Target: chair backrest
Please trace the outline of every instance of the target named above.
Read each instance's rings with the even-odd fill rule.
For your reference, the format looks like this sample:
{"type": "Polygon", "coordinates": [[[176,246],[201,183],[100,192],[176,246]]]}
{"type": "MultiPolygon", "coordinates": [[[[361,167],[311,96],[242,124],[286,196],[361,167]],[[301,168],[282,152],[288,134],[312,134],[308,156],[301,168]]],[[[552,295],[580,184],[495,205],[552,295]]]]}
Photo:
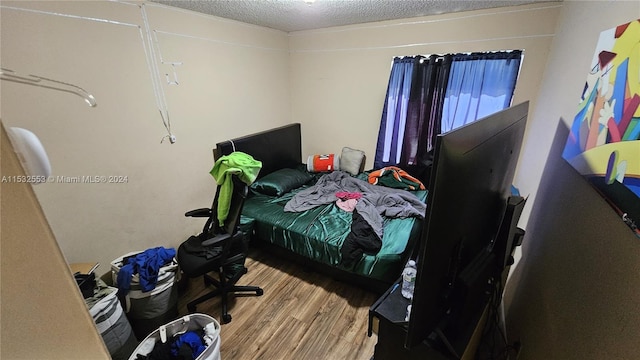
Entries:
{"type": "Polygon", "coordinates": [[[233,190],[230,202],[228,216],[223,226],[220,226],[217,216],[218,201],[220,193],[220,185],[217,186],[216,192],[211,209],[211,215],[204,227],[203,233],[225,233],[232,234],[236,232],[239,227],[242,209],[248,193],[248,186],[235,175],[231,175],[231,179],[233,184],[233,190]]]}
{"type": "Polygon", "coordinates": [[[237,177],[238,176],[233,175],[232,177],[234,188],[229,210],[228,216],[224,227],[227,233],[233,233],[239,228],[241,215],[244,203],[248,193],[248,186],[237,177]]]}

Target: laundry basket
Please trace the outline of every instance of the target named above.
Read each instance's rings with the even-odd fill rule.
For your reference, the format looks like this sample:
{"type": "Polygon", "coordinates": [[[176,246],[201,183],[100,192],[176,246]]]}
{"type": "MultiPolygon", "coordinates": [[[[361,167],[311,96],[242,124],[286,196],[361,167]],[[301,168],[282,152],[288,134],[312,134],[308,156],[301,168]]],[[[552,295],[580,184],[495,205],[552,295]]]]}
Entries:
{"type": "Polygon", "coordinates": [[[220,360],[220,325],[215,319],[208,315],[199,313],[193,313],[160,326],[143,340],[133,352],[128,360],[138,360],[138,355],[147,356],[152,353],[157,358],[168,358],[168,353],[178,351],[184,349],[193,351],[193,358],[196,360],[220,360]]]}
{"type": "Polygon", "coordinates": [[[98,280],[93,296],[86,298],[85,301],[94,320],[96,327],[102,338],[113,360],[123,359],[127,359],[138,344],[129,322],[117,297],[117,288],[107,286],[102,280],[98,280]]]}
{"type": "MultiPolygon", "coordinates": [[[[178,314],[177,301],[178,295],[176,283],[179,276],[177,261],[174,257],[158,270],[156,286],[151,290],[144,292],[139,273],[131,275],[130,289],[126,294],[120,293],[119,297],[137,339],[142,339],[159,326],[177,318],[178,314]]],[[[114,284],[118,284],[118,274],[127,263],[129,258],[136,256],[142,252],[132,252],[115,259],[111,264],[111,271],[114,284]]]]}

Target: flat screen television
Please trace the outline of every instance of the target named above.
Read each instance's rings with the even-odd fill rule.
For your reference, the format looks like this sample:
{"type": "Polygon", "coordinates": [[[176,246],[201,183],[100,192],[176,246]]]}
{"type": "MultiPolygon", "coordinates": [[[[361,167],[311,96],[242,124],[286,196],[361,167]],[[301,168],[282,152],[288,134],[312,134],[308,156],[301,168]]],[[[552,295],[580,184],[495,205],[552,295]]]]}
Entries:
{"type": "Polygon", "coordinates": [[[528,111],[528,102],[511,107],[437,137],[429,185],[427,209],[417,255],[418,270],[405,343],[405,348],[411,348],[424,341],[436,346],[441,345],[455,354],[461,354],[471,335],[469,325],[476,323],[486,303],[487,282],[494,272],[498,257],[490,251],[496,239],[509,197],[512,193],[512,183],[518,160],[525,130],[528,111]]]}

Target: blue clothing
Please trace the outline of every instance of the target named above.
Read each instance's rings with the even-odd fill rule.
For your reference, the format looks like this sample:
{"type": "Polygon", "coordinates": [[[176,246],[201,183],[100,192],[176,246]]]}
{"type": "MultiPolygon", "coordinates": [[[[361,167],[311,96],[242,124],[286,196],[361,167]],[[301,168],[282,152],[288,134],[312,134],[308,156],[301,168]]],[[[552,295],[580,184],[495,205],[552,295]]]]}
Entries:
{"type": "Polygon", "coordinates": [[[132,276],[137,273],[139,276],[140,285],[143,292],[147,292],[153,290],[157,284],[159,269],[169,262],[175,257],[176,253],[175,249],[171,248],[156,247],[148,249],[134,257],[129,258],[119,271],[117,275],[117,283],[120,295],[126,295],[129,291],[132,276]]]}
{"type": "Polygon", "coordinates": [[[195,331],[191,331],[179,336],[179,337],[176,341],[172,343],[171,348],[171,354],[174,356],[178,356],[182,347],[185,346],[192,351],[192,359],[196,359],[206,348],[201,338],[195,331]]]}

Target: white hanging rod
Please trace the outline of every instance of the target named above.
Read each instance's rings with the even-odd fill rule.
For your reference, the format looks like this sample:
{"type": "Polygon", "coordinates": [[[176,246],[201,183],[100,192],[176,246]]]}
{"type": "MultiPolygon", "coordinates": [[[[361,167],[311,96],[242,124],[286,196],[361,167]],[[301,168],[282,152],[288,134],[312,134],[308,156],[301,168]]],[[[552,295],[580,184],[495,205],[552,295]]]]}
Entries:
{"type": "Polygon", "coordinates": [[[9,69],[4,68],[0,68],[0,79],[35,86],[71,93],[82,97],[89,106],[93,107],[98,106],[94,97],[83,89],[75,85],[35,75],[21,75],[9,69]]]}

